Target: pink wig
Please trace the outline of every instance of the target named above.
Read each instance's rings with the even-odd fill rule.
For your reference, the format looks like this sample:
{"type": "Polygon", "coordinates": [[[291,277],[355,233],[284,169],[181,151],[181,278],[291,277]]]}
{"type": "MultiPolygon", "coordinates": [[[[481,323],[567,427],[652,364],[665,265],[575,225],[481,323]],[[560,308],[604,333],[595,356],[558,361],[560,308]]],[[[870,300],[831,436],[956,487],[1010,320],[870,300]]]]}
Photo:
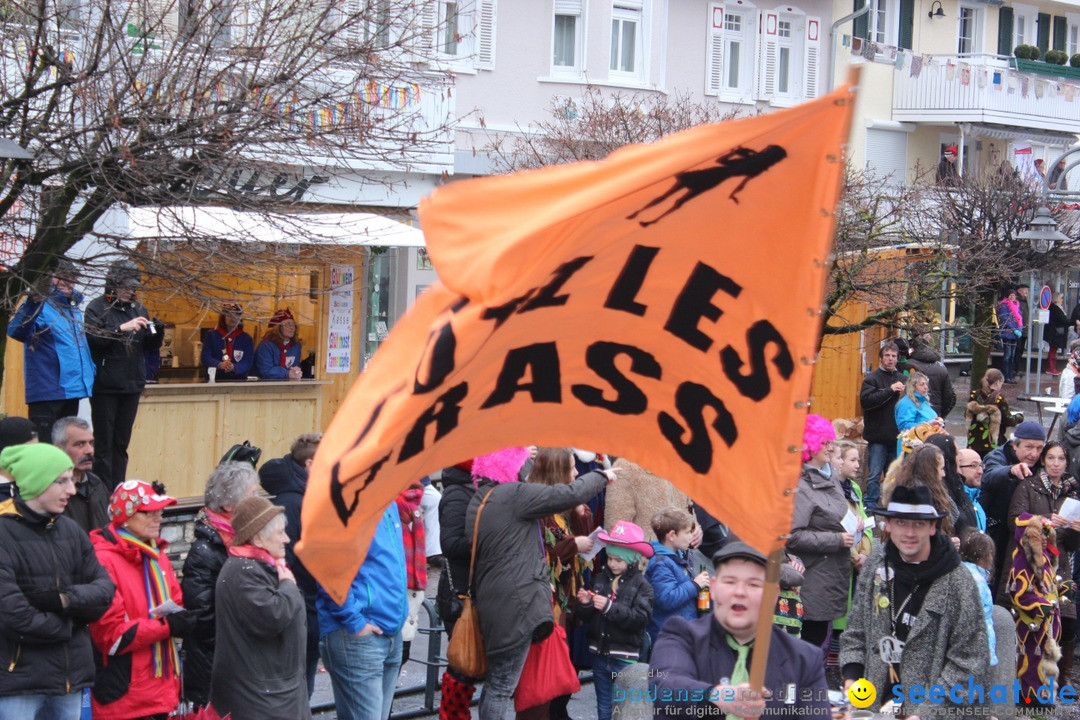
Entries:
{"type": "Polygon", "coordinates": [[[512,447],[476,457],[472,464],[472,474],[474,485],[478,485],[481,477],[499,484],[518,481],[518,473],[529,458],[530,450],[525,447],[512,447]]]}
{"type": "Polygon", "coordinates": [[[836,432],[830,421],[817,414],[809,414],[806,419],[803,442],[802,461],[807,462],[820,451],[823,446],[836,438],[836,432]]]}

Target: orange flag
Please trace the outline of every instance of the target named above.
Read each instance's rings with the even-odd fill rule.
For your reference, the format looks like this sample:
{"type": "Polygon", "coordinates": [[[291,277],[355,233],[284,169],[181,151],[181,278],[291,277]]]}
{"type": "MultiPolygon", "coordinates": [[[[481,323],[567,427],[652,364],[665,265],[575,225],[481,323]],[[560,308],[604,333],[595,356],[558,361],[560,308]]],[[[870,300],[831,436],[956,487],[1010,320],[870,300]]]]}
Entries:
{"type": "Polygon", "coordinates": [[[820,100],[766,116],[695,128],[653,144],[623,148],[605,160],[449,184],[421,203],[420,216],[432,262],[441,278],[395,327],[343,403],[319,447],[306,494],[299,557],[333,597],[342,602],[383,511],[405,487],[431,472],[483,453],[512,445],[573,446],[625,456],[674,483],[753,546],[765,552],[781,546],[789,529],[823,290],[853,99],[849,85],[820,100]]]}

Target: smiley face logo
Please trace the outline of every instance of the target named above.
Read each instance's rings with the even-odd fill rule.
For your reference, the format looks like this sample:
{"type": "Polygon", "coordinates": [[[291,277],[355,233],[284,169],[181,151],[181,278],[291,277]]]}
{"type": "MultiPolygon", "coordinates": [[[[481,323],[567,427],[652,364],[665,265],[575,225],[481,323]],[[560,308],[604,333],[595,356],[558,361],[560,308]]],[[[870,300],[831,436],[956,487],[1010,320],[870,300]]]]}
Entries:
{"type": "Polygon", "coordinates": [[[876,689],[874,685],[863,677],[849,687],[847,693],[848,699],[852,706],[862,709],[869,707],[876,700],[876,689]]]}

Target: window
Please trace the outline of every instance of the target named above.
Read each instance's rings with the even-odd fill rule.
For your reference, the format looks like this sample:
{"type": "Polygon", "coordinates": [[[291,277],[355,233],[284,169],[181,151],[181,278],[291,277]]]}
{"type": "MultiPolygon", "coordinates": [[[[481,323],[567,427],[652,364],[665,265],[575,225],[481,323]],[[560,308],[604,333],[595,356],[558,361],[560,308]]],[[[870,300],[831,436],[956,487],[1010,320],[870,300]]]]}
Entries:
{"type": "Polygon", "coordinates": [[[235,27],[233,0],[185,0],[180,3],[180,32],[182,36],[189,37],[216,47],[225,47],[231,44],[240,29],[235,27]]]}
{"type": "Polygon", "coordinates": [[[867,173],[887,182],[890,187],[902,186],[906,183],[907,167],[907,133],[903,131],[878,128],[866,128],[865,168],[867,173]]]}
{"type": "Polygon", "coordinates": [[[958,54],[962,55],[979,53],[982,49],[981,35],[982,27],[982,11],[977,8],[960,5],[958,15],[958,54]]]}
{"type": "Polygon", "coordinates": [[[715,1],[708,6],[708,33],[706,71],[706,94],[719,96],[726,100],[737,102],[752,102],[755,71],[755,55],[754,40],[756,33],[758,10],[744,0],[736,0],[724,4],[715,1]]]}
{"type": "Polygon", "coordinates": [[[872,40],[879,44],[886,44],[890,42],[887,36],[887,30],[889,26],[888,19],[888,0],[875,0],[871,18],[872,22],[872,26],[870,30],[872,40]]]}
{"type": "Polygon", "coordinates": [[[433,4],[425,4],[424,22],[427,29],[426,47],[433,48],[437,55],[452,62],[453,70],[494,69],[495,44],[496,0],[439,0],[433,4]]]}
{"type": "Polygon", "coordinates": [[[1015,4],[1012,6],[1013,12],[1013,30],[1012,45],[1008,50],[1010,55],[1017,45],[1024,44],[1037,45],[1037,24],[1038,8],[1031,5],[1015,4]]]}
{"type": "Polygon", "coordinates": [[[581,76],[584,71],[584,13],[583,0],[555,0],[554,9],[552,64],[552,75],[560,75],[581,76]]]}
{"type": "Polygon", "coordinates": [[[459,12],[459,2],[440,2],[438,22],[438,49],[441,54],[453,57],[457,57],[463,45],[462,18],[459,12]]]}
{"type": "Polygon", "coordinates": [[[611,42],[609,67],[612,77],[634,80],[640,82],[644,80],[643,13],[643,2],[631,0],[620,0],[612,5],[611,42]]]}
{"type": "Polygon", "coordinates": [[[1066,17],[1068,25],[1067,29],[1066,50],[1070,57],[1075,54],[1080,53],[1080,15],[1070,13],[1066,17]]]}
{"type": "Polygon", "coordinates": [[[390,10],[390,0],[371,0],[367,5],[367,10],[365,14],[364,40],[380,47],[387,47],[390,43],[390,29],[391,25],[390,10]]]}
{"type": "Polygon", "coordinates": [[[816,97],[818,92],[821,18],[806,16],[798,12],[788,12],[791,8],[783,10],[763,12],[761,18],[762,23],[759,67],[758,98],[782,105],[790,105],[800,100],[816,97]]]}
{"type": "Polygon", "coordinates": [[[791,24],[791,20],[779,20],[777,33],[779,49],[776,76],[776,94],[785,95],[791,94],[791,72],[792,66],[791,57],[793,48],[791,24]]]}

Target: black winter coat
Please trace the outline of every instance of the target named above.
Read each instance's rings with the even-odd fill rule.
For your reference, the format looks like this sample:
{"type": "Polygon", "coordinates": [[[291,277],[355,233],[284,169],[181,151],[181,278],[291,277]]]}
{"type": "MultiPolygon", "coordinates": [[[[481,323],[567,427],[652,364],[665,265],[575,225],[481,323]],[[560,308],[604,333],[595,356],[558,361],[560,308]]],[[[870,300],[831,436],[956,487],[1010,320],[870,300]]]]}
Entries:
{"type": "Polygon", "coordinates": [[[895,382],[905,383],[906,379],[899,370],[888,372],[880,367],[867,375],[863,382],[860,393],[860,401],[864,414],[864,439],[869,443],[895,444],[899,432],[895,418],[895,407],[902,394],[894,392],[889,387],[895,382]]]}
{"type": "Polygon", "coordinates": [[[199,706],[209,703],[209,693],[215,648],[216,619],[215,602],[215,591],[217,579],[228,557],[227,548],[218,533],[202,516],[196,519],[194,531],[195,538],[184,564],[181,585],[185,608],[196,616],[196,621],[183,645],[184,657],[184,697],[199,706]]]}
{"type": "Polygon", "coordinates": [[[222,569],[218,581],[217,648],[214,659],[212,697],[214,708],[223,716],[231,713],[232,720],[263,720],[271,718],[306,720],[311,718],[305,671],[306,624],[303,595],[293,582],[279,581],[276,571],[263,561],[231,556],[222,569]]]}
{"type": "Polygon", "coordinates": [[[920,345],[913,350],[908,360],[908,366],[926,375],[929,381],[929,402],[941,418],[946,418],[956,404],[956,395],[948,369],[941,361],[941,356],[937,351],[926,345],[920,345]]]}
{"type": "Polygon", "coordinates": [[[269,460],[259,469],[258,473],[263,489],[271,495],[274,504],[285,508],[286,525],[289,542],[285,548],[287,564],[294,573],[298,586],[313,608],[317,594],[317,583],[295,554],[294,546],[301,533],[301,510],[308,479],[308,470],[297,463],[290,454],[280,458],[269,460]]]}
{"type": "Polygon", "coordinates": [[[92,300],[85,310],[85,320],[87,341],[96,369],[94,394],[113,393],[140,393],[145,386],[146,376],[145,351],[160,349],[163,340],[164,325],[156,322],[156,333],[150,333],[148,329],[131,332],[120,331],[120,325],[139,316],[150,319],[146,307],[138,301],[127,303],[116,300],[110,302],[105,295],[92,300]]]}
{"type": "Polygon", "coordinates": [[[1043,336],[1043,340],[1060,351],[1065,351],[1067,343],[1068,330],[1071,325],[1069,319],[1060,305],[1053,303],[1049,309],[1049,323],[1044,326],[1043,336]]]}
{"type": "Polygon", "coordinates": [[[110,523],[109,504],[111,496],[111,492],[102,480],[92,472],[86,471],[84,480],[76,484],[77,493],[69,499],[68,504],[63,514],[73,520],[88,534],[93,530],[103,528],[110,523]]]}
{"type": "MultiPolygon", "coordinates": [[[[654,597],[652,587],[635,565],[631,564],[619,583],[614,600],[605,612],[599,611],[590,603],[576,606],[575,615],[588,623],[589,650],[599,655],[634,660],[639,658],[647,625],[651,617],[654,597]]],[[[592,592],[611,599],[614,576],[606,566],[594,578],[592,592]]]]}
{"type": "Polygon", "coordinates": [[[449,571],[442,573],[439,582],[437,598],[438,609],[444,623],[453,622],[460,611],[460,606],[455,607],[455,596],[466,593],[467,588],[472,539],[471,527],[466,533],[465,518],[469,505],[476,492],[470,473],[455,467],[444,469],[442,477],[443,490],[439,505],[440,543],[443,555],[449,571]],[[453,588],[450,583],[449,576],[453,577],[453,588]]]}
{"type": "Polygon", "coordinates": [[[34,695],[59,695],[89,687],[94,682],[94,660],[88,624],[100,618],[110,605],[116,588],[98,560],[87,534],[66,516],[51,518],[33,513],[21,500],[13,499],[0,504],[0,594],[3,600],[0,616],[0,655],[4,672],[0,672],[0,696],[34,695]],[[25,592],[58,589],[68,595],[69,607],[61,613],[43,611],[31,606],[25,592]]]}

